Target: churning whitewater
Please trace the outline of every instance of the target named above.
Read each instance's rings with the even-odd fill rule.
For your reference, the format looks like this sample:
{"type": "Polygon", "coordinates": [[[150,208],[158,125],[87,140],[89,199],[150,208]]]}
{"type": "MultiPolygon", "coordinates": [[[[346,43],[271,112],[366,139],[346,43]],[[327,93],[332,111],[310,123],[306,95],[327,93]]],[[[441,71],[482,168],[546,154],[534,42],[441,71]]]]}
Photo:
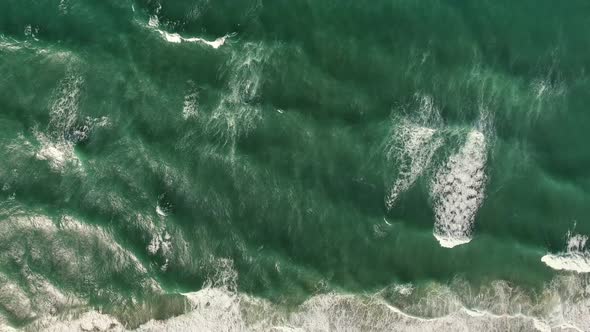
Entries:
{"type": "Polygon", "coordinates": [[[486,152],[486,143],[484,134],[477,130],[468,131],[466,142],[460,149],[458,153],[452,155],[437,173],[432,185],[432,193],[436,218],[434,234],[441,246],[449,248],[469,242],[472,236],[473,223],[478,209],[484,199],[486,152]]]}

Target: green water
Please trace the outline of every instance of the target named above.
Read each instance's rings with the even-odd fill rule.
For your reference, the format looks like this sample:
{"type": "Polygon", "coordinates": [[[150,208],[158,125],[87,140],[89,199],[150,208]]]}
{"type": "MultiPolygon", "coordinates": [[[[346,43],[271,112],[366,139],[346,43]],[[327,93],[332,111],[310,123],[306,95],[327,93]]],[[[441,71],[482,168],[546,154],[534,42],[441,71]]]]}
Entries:
{"type": "MultiPolygon", "coordinates": [[[[432,287],[450,287],[453,293],[482,292],[500,281],[536,302],[560,278],[575,278],[577,284],[557,293],[566,303],[571,293],[588,310],[590,257],[583,240],[590,232],[590,151],[586,145],[590,128],[590,82],[586,72],[590,57],[590,4],[586,1],[422,1],[400,0],[349,1],[69,0],[0,0],[0,328],[28,328],[43,320],[60,318],[69,313],[98,310],[116,318],[122,327],[135,328],[151,319],[169,319],[192,310],[180,294],[213,288],[262,299],[289,312],[321,294],[375,294],[411,283],[414,295],[383,295],[384,301],[420,317],[441,316],[419,307],[432,287]],[[562,270],[540,261],[548,252],[560,256],[567,267],[562,270]]],[[[565,314],[561,321],[590,331],[590,323],[582,310],[575,320],[565,314]]],[[[478,302],[476,295],[462,306],[507,314],[478,302]]],[[[393,330],[370,322],[349,330],[393,330]]],[[[517,311],[548,321],[544,315],[522,309],[517,311]]]]}

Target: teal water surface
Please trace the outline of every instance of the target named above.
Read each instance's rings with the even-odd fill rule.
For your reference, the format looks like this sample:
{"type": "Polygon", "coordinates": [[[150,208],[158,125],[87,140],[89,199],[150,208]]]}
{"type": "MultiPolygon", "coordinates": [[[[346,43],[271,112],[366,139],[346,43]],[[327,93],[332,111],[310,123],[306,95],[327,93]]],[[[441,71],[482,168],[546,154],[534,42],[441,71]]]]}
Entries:
{"type": "MultiPolygon", "coordinates": [[[[0,328],[41,329],[65,320],[74,331],[80,314],[96,311],[113,318],[120,328],[135,329],[152,320],[168,320],[202,310],[182,294],[221,288],[223,293],[267,301],[282,318],[272,324],[307,330],[432,330],[434,325],[397,326],[398,316],[365,314],[356,321],[340,321],[322,310],[330,324],[314,322],[308,304],[328,296],[374,297],[409,314],[425,318],[452,317],[469,331],[477,327],[522,330],[567,328],[590,329],[589,253],[584,245],[590,230],[590,151],[586,146],[590,125],[590,82],[586,73],[590,57],[590,4],[586,1],[421,1],[399,0],[350,1],[68,0],[0,0],[0,328]],[[457,313],[461,307],[515,318],[480,322],[457,313]],[[558,298],[562,312],[549,314],[558,298]],[[489,304],[506,300],[506,308],[489,304]],[[303,310],[305,319],[289,314],[303,310]]],[[[220,322],[229,330],[271,330],[252,323],[261,319],[241,306],[241,325],[220,322]]],[[[194,320],[193,330],[217,330],[202,323],[194,320]]]]}

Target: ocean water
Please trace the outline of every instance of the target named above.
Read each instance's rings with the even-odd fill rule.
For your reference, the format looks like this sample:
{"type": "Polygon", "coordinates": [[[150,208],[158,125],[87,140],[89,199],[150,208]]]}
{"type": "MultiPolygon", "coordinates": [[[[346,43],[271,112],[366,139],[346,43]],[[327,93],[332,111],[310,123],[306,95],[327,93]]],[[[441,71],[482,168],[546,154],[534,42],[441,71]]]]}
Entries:
{"type": "Polygon", "coordinates": [[[586,145],[590,136],[590,3],[585,0],[458,1],[440,0],[307,1],[303,0],[0,0],[0,331],[590,331],[590,150],[586,145]]]}

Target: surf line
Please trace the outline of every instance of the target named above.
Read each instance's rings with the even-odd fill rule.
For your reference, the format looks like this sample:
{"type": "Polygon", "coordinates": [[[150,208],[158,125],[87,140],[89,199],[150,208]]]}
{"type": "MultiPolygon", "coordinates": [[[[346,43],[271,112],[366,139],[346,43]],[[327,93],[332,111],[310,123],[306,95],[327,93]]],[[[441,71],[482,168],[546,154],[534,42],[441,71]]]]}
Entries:
{"type": "Polygon", "coordinates": [[[160,29],[156,29],[162,36],[165,40],[171,43],[178,43],[189,42],[187,43],[195,42],[199,42],[207,45],[215,49],[217,49],[225,44],[227,39],[236,35],[235,33],[229,34],[218,38],[213,41],[209,41],[205,39],[197,37],[192,37],[186,38],[181,36],[177,33],[169,33],[160,29]]]}

